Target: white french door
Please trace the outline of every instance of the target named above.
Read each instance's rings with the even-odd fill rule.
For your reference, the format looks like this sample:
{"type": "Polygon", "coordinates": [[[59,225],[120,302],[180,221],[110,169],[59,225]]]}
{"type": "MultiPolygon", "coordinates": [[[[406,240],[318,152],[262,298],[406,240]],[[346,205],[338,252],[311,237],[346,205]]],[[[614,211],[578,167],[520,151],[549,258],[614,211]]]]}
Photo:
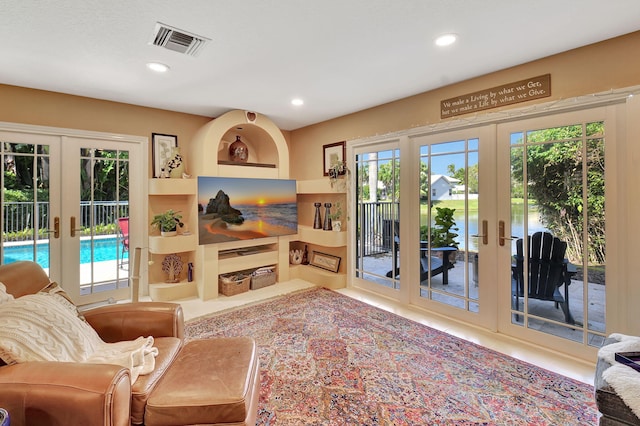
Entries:
{"type": "Polygon", "coordinates": [[[401,246],[401,250],[413,257],[412,268],[415,276],[420,277],[411,282],[410,302],[440,313],[491,329],[496,329],[496,299],[497,285],[494,265],[496,246],[491,225],[495,222],[495,167],[491,167],[495,157],[495,125],[489,125],[465,130],[434,134],[414,136],[410,138],[412,166],[417,168],[412,174],[410,183],[419,187],[413,191],[414,197],[402,197],[412,200],[411,210],[419,224],[401,232],[409,240],[407,246],[401,246]]]}
{"type": "Polygon", "coordinates": [[[499,329],[503,333],[538,344],[551,345],[560,350],[579,355],[592,354],[602,344],[606,335],[606,291],[611,285],[605,286],[606,256],[605,205],[614,200],[613,192],[605,199],[605,158],[608,169],[613,163],[613,157],[607,156],[606,146],[615,144],[613,137],[609,137],[615,127],[615,118],[610,109],[604,107],[505,123],[498,126],[498,194],[498,266],[500,281],[499,299],[500,307],[499,329]],[[556,301],[540,299],[538,280],[529,276],[529,269],[539,268],[535,261],[518,263],[516,257],[518,240],[522,241],[522,259],[534,258],[536,247],[525,242],[538,232],[550,233],[567,246],[562,256],[564,280],[557,283],[556,301]],[[516,273],[520,276],[522,288],[520,292],[515,291],[513,284],[518,280],[516,273]]]}
{"type": "MultiPolygon", "coordinates": [[[[471,324],[584,359],[592,359],[606,335],[607,326],[606,299],[616,290],[616,283],[611,281],[605,286],[605,276],[614,276],[616,271],[607,267],[607,257],[615,258],[615,245],[605,248],[605,187],[607,191],[607,206],[614,205],[619,194],[611,190],[616,161],[608,152],[615,146],[616,106],[610,106],[489,124],[458,130],[399,136],[395,141],[368,142],[348,148],[355,158],[356,220],[354,226],[357,242],[356,265],[352,285],[471,324]],[[562,262],[566,267],[562,280],[555,281],[550,301],[529,292],[528,261],[518,263],[518,240],[526,241],[537,232],[548,232],[568,244],[562,262]],[[454,221],[450,229],[441,228],[449,221],[454,221]],[[455,252],[455,256],[445,259],[444,254],[455,252]],[[520,291],[517,278],[524,282],[520,291]]],[[[523,257],[528,258],[526,244],[523,257]]]]}
{"type": "Polygon", "coordinates": [[[3,212],[2,229],[2,263],[8,263],[21,260],[35,260],[48,272],[51,279],[59,283],[79,305],[109,300],[130,299],[128,254],[118,223],[119,217],[128,217],[132,232],[128,237],[128,247],[142,246],[144,206],[134,201],[144,199],[143,178],[146,168],[142,160],[146,143],[144,138],[115,136],[97,133],[6,124],[1,127],[16,128],[20,131],[0,131],[0,141],[2,145],[3,212]]]}

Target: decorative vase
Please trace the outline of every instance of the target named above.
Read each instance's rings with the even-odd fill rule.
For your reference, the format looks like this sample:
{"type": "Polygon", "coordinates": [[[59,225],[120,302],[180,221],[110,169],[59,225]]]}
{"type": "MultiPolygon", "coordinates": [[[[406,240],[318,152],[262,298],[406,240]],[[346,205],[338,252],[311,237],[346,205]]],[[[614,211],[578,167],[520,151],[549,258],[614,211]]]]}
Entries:
{"type": "Polygon", "coordinates": [[[332,223],[333,231],[340,232],[341,230],[341,221],[335,220],[336,221],[332,221],[332,223]]]}
{"type": "Polygon", "coordinates": [[[185,170],[184,161],[180,153],[179,147],[173,147],[171,154],[165,165],[164,170],[168,174],[170,178],[181,178],[185,170]]]}
{"type": "Polygon", "coordinates": [[[304,248],[301,264],[306,265],[308,265],[309,264],[308,251],[307,245],[305,245],[304,248]]]}
{"type": "Polygon", "coordinates": [[[290,254],[290,263],[294,265],[297,265],[302,263],[303,257],[303,251],[299,249],[295,250],[291,250],[289,254],[290,254]]]}
{"type": "Polygon", "coordinates": [[[322,220],[321,215],[320,208],[322,204],[318,202],[317,201],[314,205],[316,210],[315,211],[315,215],[313,227],[315,229],[321,229],[323,225],[322,224],[322,220]]]}
{"type": "Polygon", "coordinates": [[[325,230],[332,230],[332,224],[330,216],[330,209],[332,205],[331,203],[326,203],[324,204],[325,208],[325,215],[324,224],[322,229],[325,230]]]}
{"type": "Polygon", "coordinates": [[[176,236],[177,234],[177,230],[172,230],[174,231],[161,231],[161,236],[164,237],[169,237],[176,236]]]}
{"type": "Polygon", "coordinates": [[[238,134],[235,141],[229,146],[229,160],[235,162],[240,162],[245,163],[248,159],[249,153],[247,145],[243,142],[241,140],[238,134]]]}

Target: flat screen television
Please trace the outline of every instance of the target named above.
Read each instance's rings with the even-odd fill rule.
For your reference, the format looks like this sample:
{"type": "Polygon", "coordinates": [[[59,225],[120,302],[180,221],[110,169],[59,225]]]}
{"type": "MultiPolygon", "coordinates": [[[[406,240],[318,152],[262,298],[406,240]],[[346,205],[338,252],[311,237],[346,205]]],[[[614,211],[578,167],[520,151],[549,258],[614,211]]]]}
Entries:
{"type": "Polygon", "coordinates": [[[198,176],[198,228],[200,245],[233,241],[273,237],[298,233],[298,222],[295,180],[279,179],[239,178],[198,176]]]}

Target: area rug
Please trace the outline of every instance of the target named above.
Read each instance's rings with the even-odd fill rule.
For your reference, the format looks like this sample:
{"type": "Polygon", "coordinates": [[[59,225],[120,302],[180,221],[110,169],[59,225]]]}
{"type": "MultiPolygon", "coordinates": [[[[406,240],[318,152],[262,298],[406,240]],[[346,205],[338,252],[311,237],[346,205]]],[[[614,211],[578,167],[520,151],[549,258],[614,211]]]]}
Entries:
{"type": "Polygon", "coordinates": [[[251,336],[257,341],[262,375],[257,425],[593,425],[597,424],[597,411],[591,386],[518,360],[326,289],[312,289],[271,300],[263,303],[192,321],[186,324],[187,339],[227,336],[251,336]]]}

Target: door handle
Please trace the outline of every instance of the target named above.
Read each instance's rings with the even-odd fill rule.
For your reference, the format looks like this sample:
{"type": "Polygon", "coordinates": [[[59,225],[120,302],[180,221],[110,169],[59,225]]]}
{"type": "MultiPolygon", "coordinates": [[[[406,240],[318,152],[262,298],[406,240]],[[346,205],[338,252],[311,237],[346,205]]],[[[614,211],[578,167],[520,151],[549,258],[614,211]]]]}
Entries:
{"type": "Polygon", "coordinates": [[[499,238],[499,246],[504,246],[505,244],[505,240],[514,240],[518,237],[514,236],[505,237],[505,222],[501,220],[499,222],[499,228],[498,232],[499,238]]]}
{"type": "Polygon", "coordinates": [[[488,243],[488,221],[483,219],[482,224],[482,235],[471,235],[471,237],[482,238],[482,243],[485,245],[489,244],[488,243]]]}
{"type": "Polygon", "coordinates": [[[77,228],[76,230],[76,218],[73,216],[71,216],[70,219],[70,235],[72,238],[76,236],[76,232],[78,232],[82,230],[81,228],[77,228]]]}
{"type": "Polygon", "coordinates": [[[60,237],[60,218],[58,217],[54,217],[53,229],[50,229],[45,232],[49,233],[53,233],[56,239],[60,237]]]}

